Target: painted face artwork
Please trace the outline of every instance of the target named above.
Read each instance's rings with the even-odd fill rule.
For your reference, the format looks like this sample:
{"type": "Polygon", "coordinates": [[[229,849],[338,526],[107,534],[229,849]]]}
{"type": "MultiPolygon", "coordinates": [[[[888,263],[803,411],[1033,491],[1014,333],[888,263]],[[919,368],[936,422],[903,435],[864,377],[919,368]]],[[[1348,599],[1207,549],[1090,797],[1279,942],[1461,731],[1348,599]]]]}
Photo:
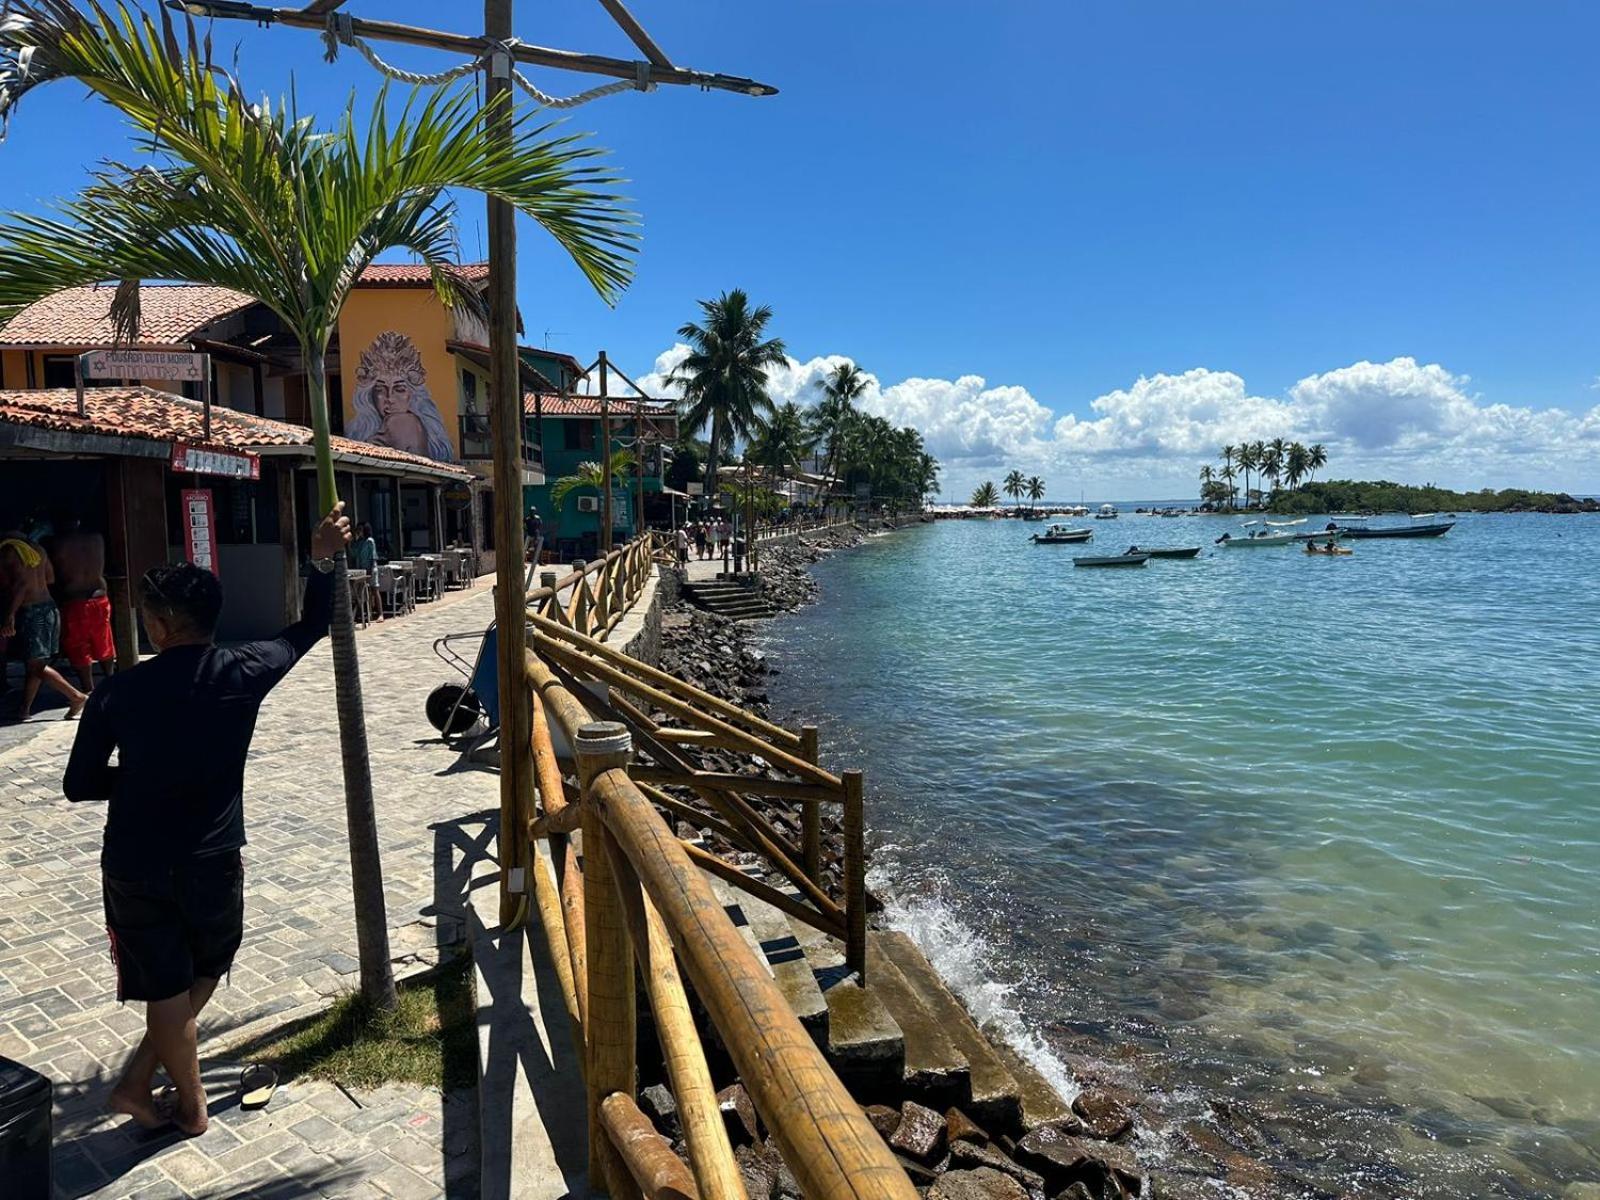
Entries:
{"type": "Polygon", "coordinates": [[[397,330],[380,333],[361,353],[353,398],[354,415],[349,428],[349,437],[443,461],[454,461],[456,451],[426,384],[426,371],[413,339],[397,330]]]}

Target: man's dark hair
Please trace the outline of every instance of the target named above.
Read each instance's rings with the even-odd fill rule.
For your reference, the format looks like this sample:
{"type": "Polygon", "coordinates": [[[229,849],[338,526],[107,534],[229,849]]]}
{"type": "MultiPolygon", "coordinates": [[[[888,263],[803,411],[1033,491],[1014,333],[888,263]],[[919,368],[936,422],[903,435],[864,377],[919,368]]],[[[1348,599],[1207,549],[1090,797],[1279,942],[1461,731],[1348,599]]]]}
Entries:
{"type": "Polygon", "coordinates": [[[210,636],[215,630],[223,604],[223,595],[220,581],[209,571],[190,563],[155,566],[144,575],[141,587],[141,604],[169,623],[186,628],[195,634],[210,636]]]}

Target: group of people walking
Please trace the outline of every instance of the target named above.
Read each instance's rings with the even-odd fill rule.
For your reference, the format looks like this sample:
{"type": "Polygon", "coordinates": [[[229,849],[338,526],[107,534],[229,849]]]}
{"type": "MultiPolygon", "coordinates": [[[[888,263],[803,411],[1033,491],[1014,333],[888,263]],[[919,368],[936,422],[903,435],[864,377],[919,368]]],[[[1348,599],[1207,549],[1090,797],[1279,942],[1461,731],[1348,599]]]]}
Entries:
{"type": "Polygon", "coordinates": [[[94,686],[94,665],[108,677],[114,669],[116,655],[111,625],[111,607],[104,573],[105,545],[103,537],[71,517],[56,526],[42,519],[31,522],[25,531],[0,532],[0,691],[6,687],[3,666],[13,659],[24,663],[23,686],[14,719],[29,720],[40,690],[47,685],[68,700],[67,718],[77,718],[94,686]],[[75,685],[54,664],[63,656],[78,679],[75,685]]]}
{"type": "Polygon", "coordinates": [[[726,519],[696,521],[683,527],[697,560],[715,559],[722,556],[725,550],[731,548],[733,537],[733,527],[726,519]]]}

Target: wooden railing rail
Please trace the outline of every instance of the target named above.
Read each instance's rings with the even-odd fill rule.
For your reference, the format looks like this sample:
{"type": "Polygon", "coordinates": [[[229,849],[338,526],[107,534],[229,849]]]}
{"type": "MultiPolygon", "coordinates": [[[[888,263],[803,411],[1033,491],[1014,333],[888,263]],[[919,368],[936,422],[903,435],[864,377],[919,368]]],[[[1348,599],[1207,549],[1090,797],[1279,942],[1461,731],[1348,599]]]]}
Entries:
{"type": "Polygon", "coordinates": [[[527,610],[562,627],[601,640],[615,628],[643,592],[663,551],[656,535],[647,533],[593,562],[575,561],[573,571],[558,578],[553,571],[541,573],[540,587],[528,592],[527,610]],[[569,594],[563,603],[562,593],[569,594]]]}

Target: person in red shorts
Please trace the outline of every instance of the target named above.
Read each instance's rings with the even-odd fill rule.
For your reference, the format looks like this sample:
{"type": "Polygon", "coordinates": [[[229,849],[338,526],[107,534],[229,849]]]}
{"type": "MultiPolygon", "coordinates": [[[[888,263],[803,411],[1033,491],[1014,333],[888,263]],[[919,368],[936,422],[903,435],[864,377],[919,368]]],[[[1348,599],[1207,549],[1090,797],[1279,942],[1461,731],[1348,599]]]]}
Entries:
{"type": "Polygon", "coordinates": [[[93,690],[93,667],[97,662],[107,678],[113,672],[116,655],[111,626],[111,609],[104,572],[105,547],[102,535],[83,529],[80,521],[75,518],[64,523],[62,529],[47,544],[55,575],[54,593],[61,613],[61,652],[76,671],[84,692],[93,690]]]}

